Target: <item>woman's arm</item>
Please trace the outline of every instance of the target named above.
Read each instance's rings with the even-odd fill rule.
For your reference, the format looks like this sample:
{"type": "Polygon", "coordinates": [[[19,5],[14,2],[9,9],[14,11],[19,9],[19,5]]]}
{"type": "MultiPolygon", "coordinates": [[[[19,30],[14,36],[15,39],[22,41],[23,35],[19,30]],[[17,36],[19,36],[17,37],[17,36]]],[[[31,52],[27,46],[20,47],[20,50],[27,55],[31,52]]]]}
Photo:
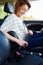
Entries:
{"type": "Polygon", "coordinates": [[[28,43],[26,41],[18,39],[12,36],[8,33],[5,31],[3,31],[4,35],[10,40],[17,43],[19,45],[23,47],[25,47],[25,44],[27,47],[28,43]]]}
{"type": "Polygon", "coordinates": [[[8,33],[5,31],[3,31],[4,35],[10,40],[17,43],[18,39],[12,36],[8,33]]]}

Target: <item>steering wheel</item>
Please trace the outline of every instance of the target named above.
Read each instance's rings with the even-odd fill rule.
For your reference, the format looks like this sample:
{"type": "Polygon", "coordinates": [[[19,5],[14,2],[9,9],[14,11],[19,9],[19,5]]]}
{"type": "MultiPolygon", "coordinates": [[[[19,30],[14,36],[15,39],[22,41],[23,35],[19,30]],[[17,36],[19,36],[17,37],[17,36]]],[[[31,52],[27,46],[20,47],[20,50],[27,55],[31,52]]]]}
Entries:
{"type": "MultiPolygon", "coordinates": [[[[41,23],[31,23],[26,25],[28,29],[30,29],[36,32],[38,31],[42,32],[40,31],[43,27],[43,24],[41,23]]],[[[39,52],[43,53],[43,47],[39,46],[41,47],[35,47],[28,50],[34,52],[39,52]]]]}
{"type": "Polygon", "coordinates": [[[28,29],[33,30],[33,32],[35,32],[39,31],[43,28],[43,24],[41,23],[31,23],[26,25],[28,29]]]}

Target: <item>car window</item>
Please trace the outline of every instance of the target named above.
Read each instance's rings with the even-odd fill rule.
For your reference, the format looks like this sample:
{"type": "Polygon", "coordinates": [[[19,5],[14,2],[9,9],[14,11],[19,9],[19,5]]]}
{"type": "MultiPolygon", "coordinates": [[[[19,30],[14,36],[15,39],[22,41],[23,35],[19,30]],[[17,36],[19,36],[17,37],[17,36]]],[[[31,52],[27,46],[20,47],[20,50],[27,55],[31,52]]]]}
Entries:
{"type": "Polygon", "coordinates": [[[0,5],[0,19],[3,19],[7,14],[8,13],[4,12],[4,5],[0,5]]]}
{"type": "Polygon", "coordinates": [[[32,0],[34,1],[30,1],[31,5],[31,7],[29,11],[23,16],[21,17],[25,20],[43,20],[43,0],[32,0]]]}

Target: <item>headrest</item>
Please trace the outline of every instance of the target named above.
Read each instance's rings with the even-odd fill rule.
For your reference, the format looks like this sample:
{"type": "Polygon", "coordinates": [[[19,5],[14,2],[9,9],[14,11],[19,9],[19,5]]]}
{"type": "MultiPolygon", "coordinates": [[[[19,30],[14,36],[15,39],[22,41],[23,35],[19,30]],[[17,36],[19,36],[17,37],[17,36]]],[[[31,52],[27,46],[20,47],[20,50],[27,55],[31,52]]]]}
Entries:
{"type": "Polygon", "coordinates": [[[14,11],[13,5],[7,2],[6,2],[4,6],[4,11],[8,13],[13,13],[14,11]]]}

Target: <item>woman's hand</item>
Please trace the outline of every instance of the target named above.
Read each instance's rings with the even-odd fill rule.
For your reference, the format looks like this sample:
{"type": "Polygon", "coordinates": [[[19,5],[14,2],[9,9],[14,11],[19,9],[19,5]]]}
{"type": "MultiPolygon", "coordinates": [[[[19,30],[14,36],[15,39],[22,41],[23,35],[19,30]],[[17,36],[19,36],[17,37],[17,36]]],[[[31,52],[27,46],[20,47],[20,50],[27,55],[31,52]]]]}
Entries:
{"type": "Polygon", "coordinates": [[[33,35],[33,31],[32,30],[28,30],[28,34],[31,35],[33,35]]]}
{"type": "Polygon", "coordinates": [[[27,42],[23,40],[18,40],[17,42],[20,46],[26,48],[24,47],[28,46],[28,42],[27,42]]]}

